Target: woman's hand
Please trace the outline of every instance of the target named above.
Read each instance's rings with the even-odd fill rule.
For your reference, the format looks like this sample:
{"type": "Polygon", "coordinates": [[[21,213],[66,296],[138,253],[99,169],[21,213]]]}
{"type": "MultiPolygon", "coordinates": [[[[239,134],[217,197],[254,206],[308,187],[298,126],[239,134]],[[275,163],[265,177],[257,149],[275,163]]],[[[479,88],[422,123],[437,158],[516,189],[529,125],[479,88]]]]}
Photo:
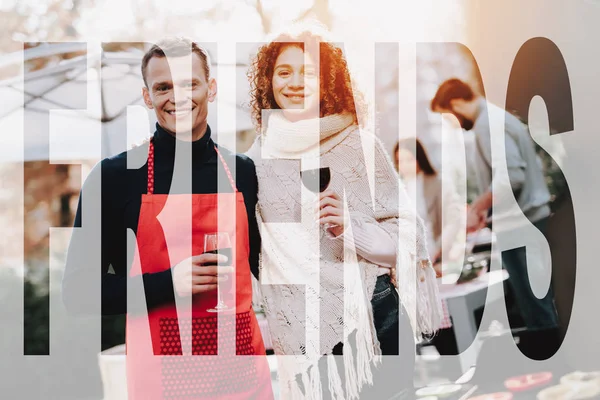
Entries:
{"type": "Polygon", "coordinates": [[[469,207],[467,211],[467,233],[472,233],[477,231],[485,227],[486,223],[486,219],[487,211],[479,211],[473,207],[469,207]]]}
{"type": "Polygon", "coordinates": [[[440,247],[436,252],[434,256],[432,257],[431,258],[432,263],[435,264],[439,263],[441,262],[442,254],[442,250],[440,247]]]}
{"type": "Polygon", "coordinates": [[[390,270],[390,276],[392,285],[396,288],[398,288],[397,278],[396,276],[397,270],[396,272],[396,267],[392,267],[390,270]]]}
{"type": "Polygon", "coordinates": [[[436,274],[436,278],[440,278],[443,276],[442,273],[442,264],[438,262],[439,263],[434,264],[433,267],[434,270],[436,274]]]}
{"type": "Polygon", "coordinates": [[[345,230],[344,217],[344,207],[341,199],[333,190],[326,190],[320,194],[319,203],[319,222],[321,225],[325,224],[329,224],[328,231],[336,237],[342,234],[345,230]]]}

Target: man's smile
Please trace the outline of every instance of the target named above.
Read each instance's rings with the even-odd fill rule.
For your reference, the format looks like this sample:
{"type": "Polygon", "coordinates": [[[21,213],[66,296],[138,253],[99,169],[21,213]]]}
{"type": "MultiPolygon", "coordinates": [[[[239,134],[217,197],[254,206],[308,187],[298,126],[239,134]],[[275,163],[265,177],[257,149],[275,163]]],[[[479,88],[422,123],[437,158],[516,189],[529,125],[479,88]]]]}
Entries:
{"type": "Polygon", "coordinates": [[[195,108],[196,107],[180,107],[180,108],[169,110],[165,110],[169,115],[174,116],[178,118],[184,117],[191,113],[195,108]]]}

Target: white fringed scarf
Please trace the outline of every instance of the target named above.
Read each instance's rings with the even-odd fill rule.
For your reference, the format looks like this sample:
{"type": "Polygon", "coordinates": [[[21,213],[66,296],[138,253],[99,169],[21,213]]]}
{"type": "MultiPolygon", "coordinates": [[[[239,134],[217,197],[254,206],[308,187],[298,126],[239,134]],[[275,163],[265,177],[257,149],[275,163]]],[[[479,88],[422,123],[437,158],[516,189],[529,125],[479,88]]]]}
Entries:
{"type": "Polygon", "coordinates": [[[372,366],[380,362],[380,350],[374,325],[371,301],[377,277],[378,266],[356,255],[350,220],[376,220],[398,245],[397,281],[401,300],[408,313],[416,335],[434,332],[441,320],[441,312],[434,272],[429,263],[422,222],[409,207],[410,202],[387,155],[379,141],[375,138],[375,163],[374,178],[376,198],[373,206],[361,140],[361,132],[350,114],[337,114],[322,118],[290,122],[279,112],[271,112],[266,133],[259,137],[248,154],[255,162],[259,185],[257,214],[262,240],[260,275],[263,305],[268,321],[274,349],[278,357],[280,385],[283,398],[298,399],[321,399],[322,390],[317,362],[322,355],[328,354],[329,390],[334,398],[357,398],[364,383],[372,384],[372,366]],[[346,199],[344,242],[326,237],[316,222],[315,195],[305,190],[300,180],[300,169],[319,168],[319,162],[330,167],[332,174],[331,188],[346,199]],[[343,357],[346,386],[344,389],[331,350],[342,339],[344,344],[343,357]],[[356,330],[356,345],[353,349],[348,338],[356,330]]]}

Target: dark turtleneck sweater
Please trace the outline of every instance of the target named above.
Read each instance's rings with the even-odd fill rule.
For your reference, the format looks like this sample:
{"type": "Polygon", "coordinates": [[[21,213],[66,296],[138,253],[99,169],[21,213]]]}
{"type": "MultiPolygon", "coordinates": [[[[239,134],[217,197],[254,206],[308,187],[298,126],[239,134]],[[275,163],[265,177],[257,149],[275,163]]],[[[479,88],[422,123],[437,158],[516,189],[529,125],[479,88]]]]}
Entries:
{"type": "MultiPolygon", "coordinates": [[[[128,256],[134,254],[134,248],[128,249],[127,230],[131,229],[136,235],[142,195],[147,193],[147,165],[148,143],[113,157],[102,160],[91,172],[85,183],[80,197],[63,280],[63,299],[67,309],[74,313],[90,314],[94,301],[94,280],[101,276],[101,315],[123,314],[127,312],[127,282],[132,261],[128,256]],[[91,196],[85,202],[90,204],[90,209],[82,210],[81,197],[91,196]],[[128,160],[137,166],[128,169],[128,160]],[[82,229],[82,212],[85,216],[84,224],[82,229]]],[[[190,188],[193,194],[205,194],[232,191],[216,152],[209,127],[205,135],[195,142],[178,141],[179,149],[187,150],[186,146],[191,146],[191,182],[182,186],[190,188]],[[226,182],[218,183],[218,168],[222,171],[221,179],[226,182]]],[[[234,154],[223,148],[218,149],[232,171],[234,159],[236,164],[235,178],[237,188],[243,195],[248,216],[250,251],[249,263],[253,274],[258,276],[258,259],[260,248],[260,238],[255,215],[255,207],[257,200],[257,181],[254,163],[246,156],[234,154]]],[[[155,173],[154,194],[178,193],[179,189],[171,185],[175,159],[175,151],[177,139],[158,125],[154,135],[155,157],[155,173]]],[[[162,272],[142,275],[148,310],[175,300],[171,273],[170,269],[162,272]]]]}

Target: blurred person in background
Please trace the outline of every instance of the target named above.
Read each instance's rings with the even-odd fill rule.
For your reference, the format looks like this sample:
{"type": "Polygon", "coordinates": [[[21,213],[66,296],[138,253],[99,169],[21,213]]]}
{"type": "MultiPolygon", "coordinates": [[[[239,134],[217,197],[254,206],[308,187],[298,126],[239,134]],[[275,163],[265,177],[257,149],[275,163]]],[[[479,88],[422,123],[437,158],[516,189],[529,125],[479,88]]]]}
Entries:
{"type": "Polygon", "coordinates": [[[415,347],[414,332],[403,308],[416,310],[414,325],[418,332],[433,333],[441,317],[434,272],[429,261],[422,229],[415,229],[415,216],[410,210],[405,192],[400,190],[396,172],[380,142],[375,138],[374,166],[376,207],[371,204],[370,185],[361,145],[361,135],[368,135],[358,125],[367,116],[364,100],[352,87],[349,70],[341,48],[310,31],[304,31],[297,34],[284,34],[259,49],[249,73],[253,114],[259,135],[249,154],[256,164],[259,187],[257,212],[263,243],[260,273],[265,310],[276,354],[300,357],[282,357],[279,364],[280,384],[284,394],[320,398],[321,388],[335,398],[389,398],[401,392],[410,393],[413,384],[415,347]],[[302,184],[311,190],[310,185],[304,178],[311,160],[329,171],[317,179],[322,186],[312,189],[317,204],[302,202],[302,184]],[[348,252],[356,254],[358,264],[346,265],[348,252]],[[393,286],[392,274],[397,266],[399,291],[393,286]],[[320,329],[320,340],[316,341],[305,333],[320,329]],[[373,371],[379,353],[383,354],[383,364],[373,371]],[[320,311],[320,321],[308,315],[316,309],[320,311]],[[362,386],[370,381],[373,374],[373,387],[362,386]],[[318,220],[302,217],[307,212],[318,220]],[[311,287],[310,282],[319,282],[319,288],[311,287]],[[351,226],[353,240],[347,236],[351,226]],[[281,110],[268,113],[262,110],[281,110]],[[416,233],[417,253],[414,249],[416,233]]]}
{"type": "MultiPolygon", "coordinates": [[[[472,233],[489,224],[493,197],[495,203],[505,207],[506,193],[492,194],[492,181],[508,185],[523,214],[543,235],[546,231],[546,227],[550,214],[550,193],[530,135],[527,126],[513,115],[487,101],[483,96],[476,94],[467,83],[455,78],[446,81],[441,84],[431,102],[431,111],[454,114],[463,129],[473,131],[475,140],[475,160],[474,164],[479,192],[478,196],[472,203],[467,215],[467,230],[472,233]],[[508,182],[496,172],[499,168],[492,168],[492,146],[490,128],[490,121],[503,121],[505,130],[505,153],[508,175],[508,182]]],[[[553,291],[551,285],[544,298],[540,299],[533,293],[529,280],[527,269],[527,254],[525,246],[502,252],[502,262],[509,274],[509,281],[513,289],[518,306],[528,331],[527,339],[521,344],[521,349],[532,358],[543,359],[553,355],[560,344],[558,328],[558,319],[554,303],[553,291]],[[540,343],[544,343],[544,349],[539,349],[540,343]]],[[[496,216],[495,233],[519,228],[519,216],[511,212],[496,216]]]]}
{"type": "MultiPolygon", "coordinates": [[[[461,214],[461,209],[465,205],[460,203],[459,197],[453,186],[453,182],[443,183],[440,175],[431,162],[425,149],[420,140],[416,138],[408,138],[399,141],[393,150],[395,164],[410,199],[415,199],[418,216],[423,219],[426,228],[429,253],[433,255],[432,260],[438,277],[442,277],[442,264],[461,259],[464,252],[463,243],[456,240],[460,233],[459,219],[461,214]]],[[[446,302],[442,301],[444,316],[439,330],[431,340],[441,355],[454,355],[459,354],[446,302]]]]}

